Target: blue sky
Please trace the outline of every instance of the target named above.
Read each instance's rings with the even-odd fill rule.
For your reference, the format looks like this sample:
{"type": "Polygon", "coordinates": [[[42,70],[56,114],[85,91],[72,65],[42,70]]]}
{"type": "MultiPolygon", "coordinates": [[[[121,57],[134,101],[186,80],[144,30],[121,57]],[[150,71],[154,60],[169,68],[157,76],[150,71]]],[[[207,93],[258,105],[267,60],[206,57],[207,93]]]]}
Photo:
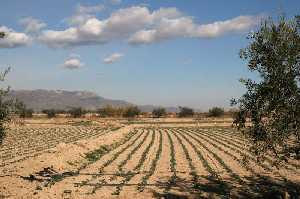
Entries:
{"type": "Polygon", "coordinates": [[[239,97],[244,91],[238,81],[239,77],[254,76],[247,71],[245,63],[239,59],[238,54],[239,50],[247,45],[246,34],[256,28],[262,18],[268,16],[276,17],[282,11],[289,17],[299,13],[300,1],[296,0],[242,0],[221,1],[213,0],[163,0],[142,1],[132,0],[87,0],[83,1],[71,0],[56,0],[46,1],[28,0],[24,1],[16,0],[3,0],[0,7],[0,30],[8,32],[9,37],[0,42],[0,67],[12,66],[12,70],[7,79],[7,83],[14,89],[47,89],[86,90],[93,91],[104,97],[116,99],[122,99],[139,104],[150,104],[168,106],[188,106],[204,110],[213,106],[229,107],[229,100],[233,97],[239,97]]]}

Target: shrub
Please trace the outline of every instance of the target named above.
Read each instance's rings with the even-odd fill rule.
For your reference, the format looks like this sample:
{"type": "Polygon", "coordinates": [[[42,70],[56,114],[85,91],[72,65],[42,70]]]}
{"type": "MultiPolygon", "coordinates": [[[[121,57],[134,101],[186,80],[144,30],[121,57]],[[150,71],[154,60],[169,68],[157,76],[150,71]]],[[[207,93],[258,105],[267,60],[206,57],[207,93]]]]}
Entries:
{"type": "Polygon", "coordinates": [[[123,108],[114,107],[110,105],[108,105],[104,107],[99,109],[98,110],[97,112],[99,113],[100,117],[118,117],[122,116],[122,113],[123,115],[125,109],[123,108]]]}
{"type": "Polygon", "coordinates": [[[62,109],[57,109],[55,110],[56,114],[63,114],[67,113],[67,111],[62,109]]]}
{"type": "Polygon", "coordinates": [[[73,108],[68,111],[71,116],[71,117],[75,118],[79,118],[82,117],[83,114],[85,114],[85,111],[80,107],[76,108],[73,108]]]}
{"type": "Polygon", "coordinates": [[[17,104],[18,110],[17,114],[19,114],[19,117],[22,118],[29,118],[33,117],[33,111],[34,113],[33,109],[27,109],[25,104],[21,102],[20,102],[18,103],[17,104]]]}
{"type": "Polygon", "coordinates": [[[124,112],[123,115],[123,117],[132,118],[138,116],[140,113],[141,112],[137,106],[129,106],[131,107],[127,107],[124,112]]]}
{"type": "Polygon", "coordinates": [[[56,115],[56,110],[52,109],[46,109],[41,111],[43,112],[41,113],[47,114],[47,117],[50,118],[54,118],[56,115]]]}
{"type": "Polygon", "coordinates": [[[208,117],[220,117],[224,115],[224,109],[219,107],[212,107],[214,108],[209,109],[208,117]]]}
{"type": "Polygon", "coordinates": [[[192,117],[194,114],[194,110],[190,108],[186,107],[179,107],[180,110],[178,114],[179,117],[192,117]]]}
{"type": "Polygon", "coordinates": [[[159,118],[166,115],[166,112],[165,108],[159,107],[161,108],[156,108],[152,111],[152,115],[155,117],[159,118]]]}
{"type": "Polygon", "coordinates": [[[19,116],[22,118],[32,118],[33,117],[33,113],[34,113],[33,109],[28,109],[26,108],[21,111],[19,116]]]}

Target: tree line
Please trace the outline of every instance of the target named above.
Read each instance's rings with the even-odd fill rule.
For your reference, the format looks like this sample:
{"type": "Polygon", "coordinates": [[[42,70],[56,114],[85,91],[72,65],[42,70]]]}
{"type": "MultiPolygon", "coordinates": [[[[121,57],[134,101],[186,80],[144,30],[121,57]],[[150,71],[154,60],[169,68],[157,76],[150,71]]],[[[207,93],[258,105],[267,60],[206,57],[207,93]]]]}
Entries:
{"type": "MultiPolygon", "coordinates": [[[[103,118],[108,117],[112,117],[116,118],[121,117],[128,118],[132,118],[136,117],[140,115],[150,115],[148,114],[144,113],[136,106],[120,107],[116,107],[109,105],[105,106],[96,110],[87,110],[80,107],[76,107],[65,110],[63,109],[45,109],[39,112],[40,113],[46,114],[48,118],[53,118],[60,114],[68,115],[73,118],[79,118],[88,113],[97,114],[98,116],[103,118]]],[[[180,118],[191,117],[197,117],[198,113],[194,111],[194,109],[187,107],[183,107],[179,106],[179,112],[174,115],[180,118]]],[[[30,108],[26,108],[25,104],[19,103],[18,113],[20,118],[33,118],[34,110],[30,108]]],[[[212,107],[208,112],[203,115],[209,117],[223,117],[225,112],[223,108],[217,107],[212,107]]],[[[168,113],[166,109],[162,107],[158,107],[153,109],[153,111],[149,114],[155,118],[167,117],[168,113]]]]}

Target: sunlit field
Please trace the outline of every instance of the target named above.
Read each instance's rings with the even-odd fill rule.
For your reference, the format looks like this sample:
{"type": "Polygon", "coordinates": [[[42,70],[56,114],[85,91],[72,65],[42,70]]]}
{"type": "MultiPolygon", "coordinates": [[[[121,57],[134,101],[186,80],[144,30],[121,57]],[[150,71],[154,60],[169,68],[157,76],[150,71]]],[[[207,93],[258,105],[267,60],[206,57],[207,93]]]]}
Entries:
{"type": "Polygon", "coordinates": [[[189,119],[182,120],[150,119],[129,121],[134,124],[125,124],[126,121],[114,121],[114,125],[104,127],[94,121],[83,120],[67,124],[47,124],[43,126],[36,123],[12,128],[0,151],[2,175],[0,179],[2,197],[22,198],[116,198],[146,198],[177,197],[181,198],[238,197],[265,197],[270,188],[274,189],[283,187],[288,190],[297,184],[300,174],[300,162],[292,161],[277,168],[272,164],[274,160],[271,154],[267,156],[266,161],[258,162],[256,158],[249,150],[249,145],[241,133],[229,126],[228,119],[219,119],[212,121],[201,122],[189,119]]]}
{"type": "Polygon", "coordinates": [[[71,1],[53,0],[44,1],[32,0],[8,0],[0,2],[0,199],[300,199],[300,0],[263,1],[259,0],[226,1],[214,0],[165,0],[161,1],[131,0],[75,0],[71,1]]]}

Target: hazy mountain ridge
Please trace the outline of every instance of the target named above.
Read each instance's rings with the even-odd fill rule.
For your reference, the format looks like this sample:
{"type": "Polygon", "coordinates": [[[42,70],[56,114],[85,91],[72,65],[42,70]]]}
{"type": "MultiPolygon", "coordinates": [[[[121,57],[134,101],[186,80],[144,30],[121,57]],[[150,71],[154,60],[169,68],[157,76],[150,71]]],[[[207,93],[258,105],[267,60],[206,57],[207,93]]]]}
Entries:
{"type": "MultiPolygon", "coordinates": [[[[96,93],[88,91],[77,91],[55,90],[50,90],[38,89],[36,90],[12,90],[9,94],[9,98],[19,99],[21,101],[29,108],[33,109],[36,111],[40,111],[44,109],[68,109],[72,107],[81,107],[85,109],[94,110],[105,106],[110,105],[118,107],[122,107],[129,106],[134,104],[123,100],[119,100],[109,99],[99,96],[96,93]]],[[[146,112],[150,112],[157,106],[149,105],[142,105],[138,107],[143,111],[146,112]]],[[[177,112],[177,107],[166,107],[168,112],[177,112]]]]}

